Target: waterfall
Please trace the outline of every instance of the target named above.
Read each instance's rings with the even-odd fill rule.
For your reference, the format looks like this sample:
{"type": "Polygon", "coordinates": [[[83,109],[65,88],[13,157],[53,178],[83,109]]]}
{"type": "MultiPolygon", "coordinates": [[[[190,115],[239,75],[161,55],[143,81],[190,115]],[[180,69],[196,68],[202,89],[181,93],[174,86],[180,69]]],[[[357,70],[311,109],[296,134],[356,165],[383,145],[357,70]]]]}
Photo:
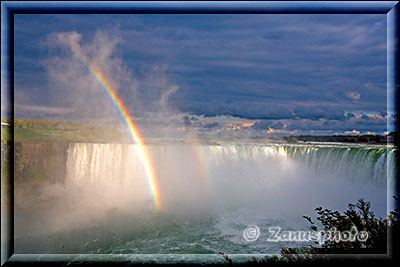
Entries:
{"type": "Polygon", "coordinates": [[[388,181],[393,181],[393,171],[395,167],[395,159],[396,149],[393,147],[367,147],[317,146],[284,146],[283,148],[289,157],[304,162],[319,174],[326,173],[334,173],[340,176],[354,181],[386,185],[388,181]]]}
{"type": "MultiPolygon", "coordinates": [[[[347,187],[348,195],[355,195],[354,190],[360,190],[360,196],[364,196],[358,186],[364,184],[385,190],[388,180],[391,186],[394,179],[395,158],[397,153],[394,147],[372,146],[261,144],[230,144],[200,145],[193,147],[187,144],[152,144],[147,146],[154,165],[163,201],[167,206],[182,209],[190,209],[194,206],[208,206],[212,200],[212,206],[237,205],[265,200],[272,201],[280,199],[279,195],[285,195],[294,202],[296,197],[307,198],[313,196],[322,199],[327,198],[327,194],[332,193],[333,200],[338,193],[343,191],[341,187],[347,187]],[[352,190],[341,182],[356,184],[352,190]],[[320,191],[323,186],[327,192],[320,191]]],[[[66,184],[93,190],[100,188],[99,198],[108,202],[127,198],[136,203],[141,200],[150,205],[152,198],[149,188],[147,177],[138,155],[138,147],[134,144],[116,144],[72,143],[68,150],[66,184]]]]}
{"type": "MultiPolygon", "coordinates": [[[[314,216],[316,206],[341,211],[361,197],[371,202],[371,208],[377,217],[385,217],[393,209],[388,198],[392,193],[390,189],[395,176],[397,150],[393,147],[367,145],[323,144],[277,144],[243,143],[192,144],[167,142],[148,144],[147,148],[153,164],[160,193],[161,209],[155,209],[152,192],[139,153],[139,148],[134,144],[98,143],[71,143],[67,150],[65,178],[43,188],[40,202],[42,212],[29,219],[17,217],[16,232],[40,233],[38,239],[46,233],[60,233],[60,239],[65,244],[65,232],[70,238],[68,242],[77,248],[76,253],[82,253],[82,244],[92,241],[92,252],[110,254],[110,247],[114,253],[159,253],[173,253],[177,247],[181,252],[192,246],[202,246],[208,251],[219,252],[222,248],[243,253],[250,253],[255,249],[259,252],[265,252],[264,243],[254,243],[256,247],[251,247],[243,238],[243,230],[249,225],[258,225],[264,234],[270,226],[280,226],[286,229],[307,229],[308,225],[303,216],[314,216]],[[102,236],[107,243],[101,244],[95,240],[102,236]]],[[[42,239],[35,243],[34,250],[38,244],[47,244],[49,251],[53,251],[55,238],[42,239]]],[[[270,251],[280,251],[281,244],[268,244],[270,251]]],[[[24,247],[28,239],[20,239],[17,248],[24,247]]],[[[63,247],[59,246],[55,251],[64,252],[63,247]]]]}
{"type": "MultiPolygon", "coordinates": [[[[220,172],[232,172],[241,171],[236,168],[239,164],[240,168],[251,169],[256,172],[266,170],[271,171],[286,167],[288,159],[303,163],[318,174],[335,174],[354,181],[386,185],[387,180],[393,180],[396,151],[395,147],[363,147],[303,145],[252,145],[225,144],[223,145],[200,145],[201,159],[210,175],[220,172]]],[[[86,182],[95,183],[103,181],[108,181],[118,184],[130,184],[134,183],[133,177],[145,179],[145,174],[139,159],[136,144],[110,144],[74,143],[70,145],[67,163],[67,181],[78,183],[86,182]]],[[[181,169],[183,162],[187,168],[189,164],[193,171],[197,173],[199,166],[191,151],[191,147],[184,145],[149,145],[151,154],[157,169],[164,169],[168,164],[170,168],[176,168],[175,172],[183,171],[190,176],[194,174],[181,169]]]]}

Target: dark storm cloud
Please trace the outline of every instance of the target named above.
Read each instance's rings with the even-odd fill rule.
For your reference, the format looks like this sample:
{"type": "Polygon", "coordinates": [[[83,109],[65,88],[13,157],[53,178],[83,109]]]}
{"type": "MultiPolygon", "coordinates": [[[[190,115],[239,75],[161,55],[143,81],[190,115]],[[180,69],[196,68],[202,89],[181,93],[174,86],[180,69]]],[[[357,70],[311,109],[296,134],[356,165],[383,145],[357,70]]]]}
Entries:
{"type": "Polygon", "coordinates": [[[189,117],[187,116],[186,116],[182,118],[183,122],[183,123],[186,127],[190,127],[192,124],[192,123],[189,117]]]}
{"type": "Polygon", "coordinates": [[[288,126],[284,129],[292,131],[295,130],[306,132],[313,130],[316,131],[320,130],[327,131],[338,132],[342,132],[356,130],[362,132],[368,131],[381,133],[387,130],[386,119],[385,117],[375,118],[370,118],[366,119],[362,117],[363,118],[353,118],[350,120],[322,120],[324,119],[316,120],[292,120],[286,122],[288,126]]]}
{"type": "Polygon", "coordinates": [[[316,106],[298,106],[294,108],[294,113],[298,118],[305,119],[317,120],[321,118],[336,120],[343,120],[345,119],[344,112],[336,107],[330,106],[326,106],[318,105],[316,106]]]}
{"type": "Polygon", "coordinates": [[[370,119],[367,115],[363,114],[361,117],[362,120],[370,120],[370,119]]]}
{"type": "Polygon", "coordinates": [[[263,130],[267,130],[270,128],[278,130],[284,129],[284,125],[283,123],[278,121],[279,122],[275,122],[268,120],[262,120],[258,122],[256,122],[253,126],[252,124],[251,128],[256,129],[263,130]]]}
{"type": "Polygon", "coordinates": [[[249,128],[260,131],[267,130],[271,128],[275,130],[283,130],[287,132],[298,134],[315,134],[319,132],[319,134],[343,134],[346,132],[350,132],[354,130],[364,133],[371,132],[375,132],[378,134],[382,134],[387,131],[391,131],[394,129],[387,129],[387,121],[391,124],[395,124],[396,120],[390,117],[378,115],[367,115],[365,114],[357,116],[351,113],[347,113],[353,115],[345,120],[323,119],[314,120],[308,119],[298,119],[276,120],[261,120],[257,122],[249,128]]]}
{"type": "Polygon", "coordinates": [[[212,128],[218,127],[221,125],[217,122],[212,122],[214,123],[208,123],[203,125],[202,127],[205,128],[209,129],[212,128]]]}
{"type": "Polygon", "coordinates": [[[273,103],[260,103],[248,101],[238,102],[239,101],[229,102],[216,102],[214,101],[206,103],[198,103],[196,100],[191,102],[179,103],[179,107],[184,111],[189,112],[195,115],[202,115],[205,117],[213,117],[221,115],[228,115],[234,117],[250,119],[283,119],[294,118],[290,109],[273,103]]]}
{"type": "Polygon", "coordinates": [[[379,111],[378,114],[380,114],[382,116],[387,116],[387,112],[385,111],[379,111]]]}
{"type": "MultiPolygon", "coordinates": [[[[47,96],[52,89],[46,82],[45,67],[41,63],[48,55],[47,47],[43,45],[48,35],[54,32],[79,31],[82,35],[82,43],[90,41],[99,29],[106,32],[117,32],[122,41],[119,47],[118,56],[139,81],[137,97],[141,97],[149,102],[160,96],[162,89],[170,92],[164,104],[193,115],[209,117],[224,115],[248,119],[267,120],[292,120],[291,129],[333,128],[350,129],[357,126],[352,114],[379,112],[386,109],[386,15],[236,15],[82,15],[28,15],[16,14],[15,19],[15,85],[25,97],[34,99],[37,104],[51,106],[52,102],[47,96]],[[165,88],[145,77],[147,73],[155,68],[163,70],[170,81],[179,86],[179,90],[165,88]],[[335,121],[323,126],[319,119],[335,121]]],[[[134,105],[133,96],[126,94],[124,99],[134,112],[139,112],[148,102],[134,105]]],[[[368,124],[371,130],[386,127],[386,122],[379,120],[379,124],[368,124]]],[[[275,128],[271,125],[257,125],[261,128],[265,126],[275,128]]],[[[192,120],[188,119],[183,121],[188,125],[192,120]]]]}

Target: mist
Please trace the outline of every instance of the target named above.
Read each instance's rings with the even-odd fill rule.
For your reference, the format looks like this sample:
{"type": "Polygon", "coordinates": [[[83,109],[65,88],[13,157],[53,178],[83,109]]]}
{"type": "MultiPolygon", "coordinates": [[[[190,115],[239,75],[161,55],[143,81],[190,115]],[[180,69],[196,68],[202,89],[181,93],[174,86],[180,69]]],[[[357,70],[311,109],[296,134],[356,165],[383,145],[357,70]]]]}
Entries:
{"type": "Polygon", "coordinates": [[[50,102],[55,106],[68,108],[69,112],[61,117],[91,124],[108,125],[118,126],[123,129],[122,120],[111,100],[100,83],[94,77],[89,70],[70,49],[71,44],[78,48],[80,52],[87,58],[90,63],[99,67],[102,73],[112,84],[114,88],[146,135],[151,134],[155,129],[170,128],[176,128],[176,123],[171,119],[171,115],[179,112],[169,104],[169,98],[179,90],[179,86],[172,81],[172,77],[167,72],[167,66],[143,66],[139,67],[129,66],[124,63],[123,55],[119,48],[124,41],[118,31],[107,31],[97,30],[92,37],[84,36],[75,31],[69,32],[55,32],[47,37],[47,44],[49,51],[49,57],[43,64],[47,71],[47,79],[50,90],[49,95],[50,102]]]}
{"type": "MultiPolygon", "coordinates": [[[[271,224],[285,226],[290,225],[296,229],[306,229],[307,225],[302,215],[315,216],[314,209],[320,206],[335,210],[345,211],[348,203],[354,203],[357,198],[365,198],[372,203],[372,210],[379,216],[386,217],[386,187],[366,179],[362,181],[354,181],[350,176],[343,176],[326,168],[320,174],[303,162],[289,157],[280,146],[262,146],[255,144],[240,145],[236,144],[199,145],[197,155],[190,144],[158,144],[148,145],[158,178],[162,203],[162,208],[156,210],[147,181],[147,177],[136,152],[136,144],[94,144],[76,143],[69,146],[66,178],[64,183],[50,185],[43,188],[39,200],[29,204],[26,209],[31,211],[31,220],[27,221],[17,220],[17,228],[21,236],[27,235],[42,241],[49,247],[40,247],[52,251],[52,246],[41,237],[51,235],[63,235],[74,233],[86,233],[82,239],[73,241],[67,239],[71,247],[69,252],[81,252],[86,250],[82,245],[102,237],[106,247],[114,241],[105,237],[103,232],[108,232],[118,239],[148,231],[152,233],[178,225],[187,224],[196,227],[210,221],[219,225],[221,231],[233,230],[235,235],[240,236],[242,227],[248,224],[261,224],[265,221],[271,224]],[[241,225],[238,230],[234,224],[241,225]]],[[[32,247],[20,245],[21,251],[32,251],[32,247]]],[[[316,159],[318,165],[325,166],[321,159],[316,159]]],[[[374,170],[381,166],[375,165],[374,170]]]]}
{"type": "MultiPolygon", "coordinates": [[[[282,145],[240,141],[244,143],[224,142],[218,139],[200,143],[198,136],[207,131],[212,137],[220,137],[219,122],[207,121],[206,116],[192,118],[190,113],[181,111],[170,103],[171,98],[180,92],[180,88],[174,77],[169,74],[167,66],[149,66],[139,68],[126,65],[118,44],[124,41],[117,32],[106,32],[98,30],[91,36],[83,36],[76,31],[54,33],[48,36],[49,58],[45,63],[50,89],[50,98],[54,105],[68,112],[68,117],[90,124],[115,125],[125,130],[123,120],[104,89],[69,47],[71,43],[109,79],[118,95],[127,106],[145,139],[152,137],[171,137],[173,141],[154,140],[146,144],[156,177],[161,207],[155,205],[155,194],[151,191],[149,178],[139,154],[141,148],[134,142],[121,144],[118,139],[108,143],[86,143],[72,142],[68,144],[66,166],[66,177],[58,177],[57,182],[41,187],[35,200],[28,199],[18,207],[16,219],[16,253],[122,253],[173,253],[176,247],[181,254],[193,246],[189,252],[216,253],[220,248],[229,247],[243,253],[260,251],[244,242],[241,238],[241,231],[249,224],[258,224],[265,228],[270,225],[277,224],[305,230],[307,226],[302,215],[313,215],[316,207],[322,206],[331,209],[345,210],[348,204],[363,196],[370,202],[377,215],[386,216],[386,187],[374,180],[388,170],[382,167],[391,162],[389,153],[376,150],[380,160],[370,158],[362,146],[353,155],[355,163],[361,158],[370,169],[366,180],[354,180],[351,173],[345,174],[324,167],[320,173],[306,162],[292,158],[282,145]],[[215,241],[216,237],[223,239],[222,243],[215,241]],[[183,142],[177,138],[188,139],[183,142]],[[102,238],[102,244],[96,243],[102,238]],[[166,241],[160,245],[159,240],[166,241]]],[[[332,161],[335,168],[340,169],[345,161],[354,162],[347,158],[349,153],[334,147],[327,147],[330,151],[322,155],[313,156],[314,164],[325,166],[332,161]]],[[[244,134],[252,134],[254,124],[234,121],[230,122],[231,130],[245,128],[244,134]]],[[[310,152],[300,148],[303,157],[310,152]]]]}

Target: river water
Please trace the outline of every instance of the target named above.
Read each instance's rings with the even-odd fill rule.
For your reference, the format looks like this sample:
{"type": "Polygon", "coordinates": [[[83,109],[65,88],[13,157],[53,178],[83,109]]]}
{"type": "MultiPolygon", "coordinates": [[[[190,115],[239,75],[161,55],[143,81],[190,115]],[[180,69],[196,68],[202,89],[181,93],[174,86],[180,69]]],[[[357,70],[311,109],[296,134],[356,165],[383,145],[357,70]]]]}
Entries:
{"type": "Polygon", "coordinates": [[[154,196],[151,192],[148,177],[143,167],[136,144],[114,144],[72,143],[68,150],[67,173],[63,183],[53,184],[43,188],[39,199],[27,209],[15,212],[15,253],[28,254],[36,253],[63,254],[193,254],[214,254],[220,252],[231,254],[279,254],[282,247],[298,247],[312,244],[305,242],[274,242],[268,241],[270,227],[280,227],[286,230],[308,230],[309,223],[301,216],[308,215],[315,219],[315,207],[321,207],[342,211],[346,209],[348,203],[354,203],[359,197],[370,201],[376,215],[385,217],[388,211],[387,200],[393,186],[396,151],[394,147],[379,145],[319,144],[278,144],[249,142],[240,144],[216,141],[212,144],[159,142],[147,146],[157,178],[161,206],[158,210],[154,205],[154,196]],[[249,242],[242,235],[248,225],[257,225],[261,231],[257,241],[249,242]]]}

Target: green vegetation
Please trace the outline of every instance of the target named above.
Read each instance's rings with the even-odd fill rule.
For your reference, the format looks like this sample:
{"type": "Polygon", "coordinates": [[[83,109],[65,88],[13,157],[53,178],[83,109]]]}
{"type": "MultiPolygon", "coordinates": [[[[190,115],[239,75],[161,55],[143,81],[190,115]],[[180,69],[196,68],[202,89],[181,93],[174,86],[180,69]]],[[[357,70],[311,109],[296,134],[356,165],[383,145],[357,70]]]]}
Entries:
{"type": "Polygon", "coordinates": [[[2,144],[4,144],[11,140],[11,131],[9,129],[5,128],[2,127],[1,130],[1,136],[2,144]]]}
{"type": "MultiPolygon", "coordinates": [[[[312,246],[297,248],[283,248],[281,251],[281,257],[271,257],[267,256],[260,260],[254,259],[252,263],[262,265],[273,262],[286,263],[294,262],[299,263],[318,263],[338,260],[338,258],[334,258],[328,255],[342,254],[353,254],[353,258],[345,258],[348,260],[362,261],[363,259],[356,255],[365,254],[386,254],[388,249],[392,254],[398,249],[398,242],[395,237],[398,235],[400,214],[397,208],[389,214],[387,219],[377,218],[371,210],[371,204],[363,199],[359,199],[355,204],[348,204],[348,209],[342,214],[338,211],[334,211],[320,207],[315,209],[318,215],[317,219],[322,225],[324,231],[328,231],[335,228],[339,232],[349,231],[354,225],[359,232],[364,231],[368,232],[368,239],[364,242],[356,240],[351,242],[347,241],[337,242],[334,240],[327,240],[319,247],[312,246]],[[392,238],[388,244],[388,236],[392,238]]],[[[303,216],[310,224],[309,230],[316,232],[320,230],[309,216],[303,216]]],[[[394,196],[397,203],[399,199],[394,196]]],[[[373,259],[369,258],[369,262],[373,259]]]]}
{"type": "Polygon", "coordinates": [[[298,139],[294,137],[284,137],[285,140],[289,143],[297,143],[298,141],[298,139]]]}
{"type": "Polygon", "coordinates": [[[18,119],[18,118],[14,120],[14,124],[16,129],[20,128],[23,129],[35,129],[56,130],[81,130],[86,128],[84,127],[87,127],[80,123],[74,123],[71,121],[49,120],[41,120],[33,118],[25,119],[18,119]]]}
{"type": "MultiPolygon", "coordinates": [[[[337,242],[334,240],[328,240],[320,247],[313,247],[302,249],[292,248],[282,249],[282,254],[300,254],[298,253],[308,254],[386,254],[387,250],[387,231],[399,227],[399,210],[396,209],[389,214],[387,219],[377,218],[371,210],[371,204],[363,199],[359,199],[355,204],[348,204],[348,209],[342,214],[338,211],[334,211],[320,207],[315,209],[318,215],[317,219],[322,224],[324,232],[334,228],[341,232],[350,230],[354,226],[360,231],[364,231],[368,232],[368,239],[364,242],[359,241],[345,242],[337,242]]],[[[312,231],[320,231],[310,217],[302,216],[312,225],[308,228],[312,231]]]]}
{"type": "Polygon", "coordinates": [[[28,199],[35,196],[37,191],[42,185],[60,182],[65,176],[66,151],[70,142],[132,142],[127,134],[121,130],[110,127],[102,126],[86,125],[70,121],[50,120],[40,120],[32,118],[30,119],[16,119],[13,121],[2,119],[1,136],[1,147],[2,151],[1,164],[1,175],[2,205],[8,206],[6,202],[8,201],[7,192],[10,192],[12,183],[9,181],[12,168],[14,168],[14,200],[16,205],[20,204],[22,200],[28,199]],[[14,167],[9,164],[11,155],[14,155],[14,167]],[[12,143],[12,134],[14,134],[14,143],[12,143]],[[14,154],[10,154],[12,149],[14,149],[14,154]]]}
{"type": "MultiPolygon", "coordinates": [[[[33,118],[27,119],[14,119],[14,141],[37,140],[58,140],[75,141],[98,142],[108,142],[123,141],[121,142],[129,141],[127,134],[120,130],[115,128],[103,126],[87,125],[80,123],[75,123],[71,121],[51,120],[41,120],[33,118]]],[[[5,142],[10,139],[10,130],[6,127],[2,127],[2,141],[5,142]]],[[[11,121],[2,119],[2,121],[7,122],[12,127],[11,121]]]]}
{"type": "MultiPolygon", "coordinates": [[[[358,143],[387,143],[384,140],[384,136],[378,135],[343,135],[323,136],[301,135],[297,136],[282,137],[284,140],[291,143],[300,141],[307,142],[305,141],[318,142],[335,142],[358,143]]],[[[389,137],[394,137],[395,141],[398,139],[399,131],[388,134],[389,137]]]]}
{"type": "MultiPolygon", "coordinates": [[[[9,202],[11,194],[11,189],[10,184],[11,186],[10,175],[11,171],[10,160],[10,151],[11,145],[3,142],[1,144],[1,201],[2,209],[6,210],[10,208],[9,202]]],[[[2,135],[3,137],[3,133],[2,131],[2,135]]]]}

